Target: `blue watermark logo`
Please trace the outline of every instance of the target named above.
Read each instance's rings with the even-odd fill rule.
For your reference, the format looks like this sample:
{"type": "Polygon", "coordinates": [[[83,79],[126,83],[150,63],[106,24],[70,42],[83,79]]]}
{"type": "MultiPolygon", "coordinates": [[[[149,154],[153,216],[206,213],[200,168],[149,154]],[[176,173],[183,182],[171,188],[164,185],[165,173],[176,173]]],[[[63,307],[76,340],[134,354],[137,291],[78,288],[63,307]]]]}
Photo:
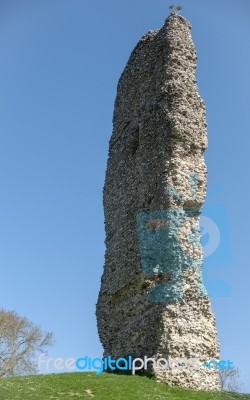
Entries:
{"type": "Polygon", "coordinates": [[[148,368],[152,368],[156,370],[166,370],[170,369],[189,370],[193,371],[204,368],[209,369],[234,369],[233,363],[229,360],[213,360],[206,362],[202,362],[197,358],[192,358],[188,359],[184,358],[168,359],[162,358],[156,359],[145,356],[142,358],[134,358],[130,356],[123,358],[114,359],[110,356],[103,358],[93,358],[86,356],[77,359],[71,358],[66,359],[60,358],[45,358],[45,354],[41,354],[38,359],[38,368],[40,371],[43,367],[47,371],[50,369],[54,369],[58,371],[66,370],[70,371],[74,370],[83,371],[95,371],[98,376],[105,371],[130,371],[134,376],[137,371],[146,371],[148,368]]]}
{"type": "MultiPolygon", "coordinates": [[[[147,293],[149,302],[177,302],[182,300],[183,294],[183,272],[189,270],[196,270],[197,276],[197,296],[202,297],[208,295],[203,282],[202,266],[204,257],[205,267],[227,265],[231,262],[227,219],[225,208],[218,204],[207,204],[204,208],[203,213],[200,205],[191,207],[178,207],[164,210],[149,212],[142,212],[137,214],[137,226],[141,259],[143,271],[146,277],[151,277],[163,276],[163,282],[151,286],[147,293]]],[[[205,282],[211,296],[230,296],[230,286],[223,280],[217,280],[205,282]]],[[[198,173],[190,173],[189,180],[190,194],[194,204],[197,190],[198,173]]],[[[171,196],[180,201],[185,201],[184,197],[171,186],[166,186],[166,195],[171,196]]]]}

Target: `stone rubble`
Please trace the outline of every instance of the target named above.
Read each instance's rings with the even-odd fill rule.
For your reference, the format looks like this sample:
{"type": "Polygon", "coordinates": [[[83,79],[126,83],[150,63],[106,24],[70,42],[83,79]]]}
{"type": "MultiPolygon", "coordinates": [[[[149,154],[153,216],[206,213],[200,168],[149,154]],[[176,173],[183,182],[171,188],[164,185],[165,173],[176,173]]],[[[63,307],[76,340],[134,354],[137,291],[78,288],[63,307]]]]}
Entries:
{"type": "MultiPolygon", "coordinates": [[[[106,242],[105,266],[96,311],[99,336],[104,348],[104,357],[111,356],[115,359],[128,356],[162,358],[197,358],[202,362],[219,359],[219,347],[215,322],[209,298],[204,291],[199,295],[200,270],[192,260],[198,260],[202,266],[202,248],[187,240],[187,235],[199,228],[199,213],[187,217],[188,209],[201,209],[206,193],[206,169],[203,154],[207,146],[207,129],[205,105],[199,95],[195,77],[197,58],[190,31],[192,26],[182,17],[173,11],[161,29],[149,32],[143,36],[133,51],[119,81],[113,119],[113,132],[110,141],[108,162],[104,190],[104,203],[106,242]],[[178,245],[171,245],[161,264],[157,264],[152,271],[146,273],[142,262],[150,250],[140,242],[140,232],[138,228],[138,215],[145,219],[149,215],[145,229],[156,238],[159,231],[167,230],[168,223],[164,216],[168,209],[174,214],[177,209],[185,217],[178,229],[178,245]],[[157,285],[164,282],[163,289],[172,282],[173,301],[163,301],[165,297],[149,301],[149,293],[156,293],[157,285]],[[193,173],[196,178],[195,189],[190,188],[190,177],[193,173]],[[181,281],[181,299],[178,286],[181,281]],[[154,219],[157,212],[161,216],[154,219]],[[180,260],[175,265],[172,260],[180,260]]],[[[158,379],[168,384],[197,389],[220,390],[218,371],[201,367],[198,371],[173,369],[151,371],[158,379]]],[[[174,232],[169,228],[168,237],[174,232]]]]}

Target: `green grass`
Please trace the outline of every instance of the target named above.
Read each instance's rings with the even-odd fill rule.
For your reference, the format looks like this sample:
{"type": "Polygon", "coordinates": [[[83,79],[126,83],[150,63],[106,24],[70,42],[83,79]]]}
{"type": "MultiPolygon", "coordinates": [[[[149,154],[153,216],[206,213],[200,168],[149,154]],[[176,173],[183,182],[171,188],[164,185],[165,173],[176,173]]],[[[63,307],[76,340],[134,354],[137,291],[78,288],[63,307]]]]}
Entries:
{"type": "Polygon", "coordinates": [[[63,400],[86,399],[109,400],[159,400],[163,399],[172,400],[192,400],[228,400],[235,399],[250,400],[250,395],[242,395],[229,393],[207,392],[194,391],[189,389],[171,388],[163,383],[158,383],[153,379],[142,376],[137,376],[110,374],[104,373],[100,375],[84,372],[86,373],[71,373],[9,378],[0,378],[0,400],[63,400]]]}

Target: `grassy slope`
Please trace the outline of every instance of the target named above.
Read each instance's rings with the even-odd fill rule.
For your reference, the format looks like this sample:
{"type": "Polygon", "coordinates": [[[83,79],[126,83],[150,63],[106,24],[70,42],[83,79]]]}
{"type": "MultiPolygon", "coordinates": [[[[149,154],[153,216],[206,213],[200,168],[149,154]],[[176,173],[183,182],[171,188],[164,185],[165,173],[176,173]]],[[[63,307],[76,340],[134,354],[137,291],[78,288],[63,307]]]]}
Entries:
{"type": "Polygon", "coordinates": [[[239,399],[250,400],[250,395],[240,395],[229,393],[200,392],[176,388],[171,388],[162,383],[158,383],[153,380],[146,377],[139,376],[119,375],[104,373],[100,375],[84,372],[86,373],[74,373],[32,376],[5,379],[5,378],[0,379],[0,400],[63,400],[86,399],[109,400],[159,400],[163,399],[174,400],[184,399],[205,400],[224,400],[239,399]]]}

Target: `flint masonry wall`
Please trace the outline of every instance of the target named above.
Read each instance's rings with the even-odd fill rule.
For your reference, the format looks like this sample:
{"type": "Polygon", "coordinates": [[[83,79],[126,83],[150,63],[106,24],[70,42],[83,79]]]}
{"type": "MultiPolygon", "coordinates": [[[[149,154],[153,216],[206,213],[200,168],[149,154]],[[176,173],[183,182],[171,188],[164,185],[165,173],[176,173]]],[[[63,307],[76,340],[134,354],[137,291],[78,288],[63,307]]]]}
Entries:
{"type": "MultiPolygon", "coordinates": [[[[96,311],[99,335],[104,348],[104,357],[111,355],[114,359],[131,355],[135,357],[176,358],[197,358],[202,362],[220,358],[214,317],[211,310],[210,301],[202,284],[202,251],[198,237],[199,216],[206,192],[206,170],[203,153],[207,145],[205,106],[198,93],[195,77],[196,63],[196,54],[190,31],[190,24],[182,17],[172,12],[160,30],[150,31],[141,39],[133,51],[119,81],[113,120],[113,133],[110,141],[108,162],[104,190],[104,202],[106,241],[105,265],[96,311]]],[[[156,377],[171,385],[178,385],[190,388],[220,390],[217,371],[201,368],[197,371],[172,369],[163,371],[152,370],[156,377]]]]}

